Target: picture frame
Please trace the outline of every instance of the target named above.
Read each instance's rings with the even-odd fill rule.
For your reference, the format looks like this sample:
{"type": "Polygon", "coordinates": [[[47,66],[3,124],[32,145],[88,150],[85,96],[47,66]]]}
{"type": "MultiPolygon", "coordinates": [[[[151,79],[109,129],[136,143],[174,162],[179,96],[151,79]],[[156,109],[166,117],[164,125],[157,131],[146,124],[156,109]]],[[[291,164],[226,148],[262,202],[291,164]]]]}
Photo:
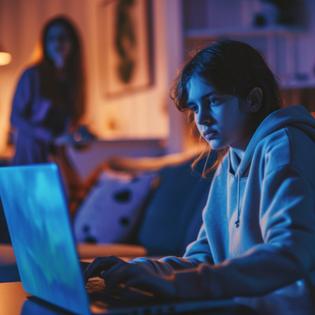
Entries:
{"type": "Polygon", "coordinates": [[[99,14],[99,36],[100,86],[102,93],[107,98],[119,97],[125,94],[129,94],[141,90],[146,89],[153,84],[153,56],[152,7],[151,0],[106,0],[100,3],[99,14]]]}

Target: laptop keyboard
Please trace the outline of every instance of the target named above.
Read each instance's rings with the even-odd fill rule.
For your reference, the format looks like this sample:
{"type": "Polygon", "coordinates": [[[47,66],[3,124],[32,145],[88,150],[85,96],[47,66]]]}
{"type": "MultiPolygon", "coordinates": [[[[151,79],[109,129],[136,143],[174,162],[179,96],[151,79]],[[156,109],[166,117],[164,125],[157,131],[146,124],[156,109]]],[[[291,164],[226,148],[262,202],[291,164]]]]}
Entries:
{"type": "Polygon", "coordinates": [[[130,287],[120,286],[116,288],[106,289],[105,283],[103,279],[98,277],[93,277],[95,278],[90,278],[86,284],[86,289],[91,300],[93,301],[97,301],[105,303],[108,305],[118,305],[122,303],[127,303],[131,305],[133,304],[137,304],[140,302],[145,303],[149,303],[153,301],[156,301],[156,297],[151,293],[134,288],[130,287]]]}

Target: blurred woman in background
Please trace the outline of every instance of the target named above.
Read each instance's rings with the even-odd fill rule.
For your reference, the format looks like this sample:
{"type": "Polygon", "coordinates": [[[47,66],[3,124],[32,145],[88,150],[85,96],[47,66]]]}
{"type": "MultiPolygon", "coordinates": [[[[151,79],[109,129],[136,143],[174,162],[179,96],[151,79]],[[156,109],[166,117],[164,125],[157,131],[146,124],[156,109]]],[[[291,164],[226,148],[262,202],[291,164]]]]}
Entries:
{"type": "Polygon", "coordinates": [[[16,165],[42,163],[53,161],[58,163],[65,178],[67,190],[70,196],[70,209],[75,208],[75,200],[80,199],[80,181],[66,153],[66,145],[77,145],[78,135],[81,140],[81,130],[85,129],[79,126],[85,111],[85,80],[82,51],[82,47],[78,31],[74,25],[67,17],[57,16],[48,21],[42,30],[41,45],[41,57],[39,61],[25,70],[19,79],[13,100],[11,116],[15,147],[15,154],[11,163],[16,165]]]}
{"type": "Polygon", "coordinates": [[[82,48],[78,32],[72,22],[67,17],[59,16],[47,22],[42,31],[41,46],[42,56],[38,63],[27,68],[22,74],[17,86],[13,100],[13,104],[11,116],[11,123],[14,129],[15,155],[13,159],[13,164],[22,164],[41,163],[49,161],[51,155],[57,153],[56,142],[63,136],[76,130],[85,110],[85,80],[82,53],[82,48]]]}

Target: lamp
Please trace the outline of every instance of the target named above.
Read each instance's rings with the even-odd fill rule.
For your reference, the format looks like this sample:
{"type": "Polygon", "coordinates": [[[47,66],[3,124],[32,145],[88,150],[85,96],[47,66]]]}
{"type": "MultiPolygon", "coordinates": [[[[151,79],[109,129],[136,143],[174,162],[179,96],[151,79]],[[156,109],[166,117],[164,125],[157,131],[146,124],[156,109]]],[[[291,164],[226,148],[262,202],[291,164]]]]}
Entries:
{"type": "Polygon", "coordinates": [[[0,43],[0,66],[2,66],[6,65],[10,63],[12,58],[11,59],[11,54],[4,49],[3,48],[0,43]]]}

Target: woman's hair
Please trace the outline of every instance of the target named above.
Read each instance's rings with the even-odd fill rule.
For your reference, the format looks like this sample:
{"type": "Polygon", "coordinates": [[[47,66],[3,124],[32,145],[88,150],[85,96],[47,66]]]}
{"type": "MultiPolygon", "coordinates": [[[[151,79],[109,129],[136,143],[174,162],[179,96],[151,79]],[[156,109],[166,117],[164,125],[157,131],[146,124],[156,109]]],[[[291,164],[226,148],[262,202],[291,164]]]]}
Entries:
{"type": "Polygon", "coordinates": [[[85,110],[85,72],[83,58],[83,53],[80,36],[78,31],[71,20],[67,17],[59,15],[46,22],[46,23],[42,31],[41,40],[41,44],[42,56],[38,63],[39,67],[41,87],[40,85],[41,94],[58,102],[58,90],[56,73],[53,61],[51,59],[47,51],[47,43],[48,33],[51,27],[58,25],[63,27],[67,32],[71,42],[71,47],[69,55],[65,62],[65,70],[66,80],[70,90],[70,96],[72,108],[70,108],[72,121],[76,124],[83,115],[85,110]]]}
{"type": "MultiPolygon", "coordinates": [[[[282,103],[278,84],[272,72],[258,51],[246,43],[232,40],[220,40],[199,51],[186,63],[176,79],[171,90],[171,97],[180,111],[188,112],[188,116],[191,122],[193,121],[193,114],[187,104],[188,93],[187,88],[187,84],[193,75],[197,75],[213,86],[219,93],[234,95],[240,98],[246,99],[250,91],[255,87],[260,87],[263,93],[262,106],[258,112],[252,114],[251,120],[252,124],[248,127],[254,130],[263,119],[272,112],[280,108],[282,103]]],[[[193,162],[192,167],[195,167],[200,160],[207,156],[202,175],[205,176],[211,171],[215,169],[219,166],[229,149],[225,148],[217,151],[217,158],[212,167],[208,168],[206,166],[211,150],[208,145],[209,149],[204,152],[193,162]]],[[[200,141],[204,141],[201,136],[200,141]]]]}

